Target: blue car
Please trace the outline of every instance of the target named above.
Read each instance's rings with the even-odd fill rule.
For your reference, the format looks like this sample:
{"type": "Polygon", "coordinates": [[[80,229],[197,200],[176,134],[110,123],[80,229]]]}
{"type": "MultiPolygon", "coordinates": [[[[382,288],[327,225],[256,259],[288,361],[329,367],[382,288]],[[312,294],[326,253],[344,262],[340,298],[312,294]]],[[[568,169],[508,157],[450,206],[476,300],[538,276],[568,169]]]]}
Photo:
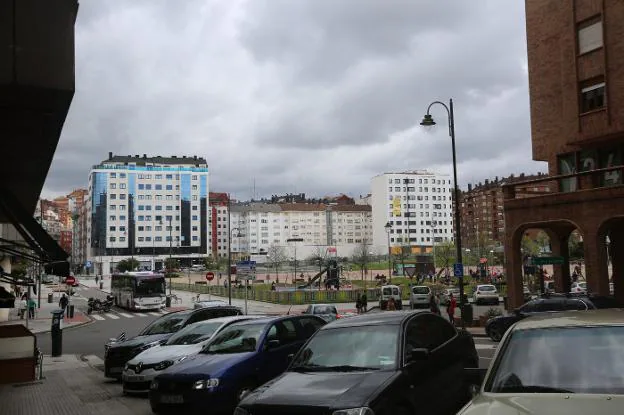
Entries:
{"type": "Polygon", "coordinates": [[[233,324],[225,329],[208,344],[200,354],[190,357],[158,376],[152,381],[149,394],[150,404],[153,412],[158,414],[173,413],[232,413],[239,401],[248,393],[257,387],[279,375],[286,370],[291,358],[312,335],[326,323],[322,318],[312,315],[260,318],[233,324]]]}

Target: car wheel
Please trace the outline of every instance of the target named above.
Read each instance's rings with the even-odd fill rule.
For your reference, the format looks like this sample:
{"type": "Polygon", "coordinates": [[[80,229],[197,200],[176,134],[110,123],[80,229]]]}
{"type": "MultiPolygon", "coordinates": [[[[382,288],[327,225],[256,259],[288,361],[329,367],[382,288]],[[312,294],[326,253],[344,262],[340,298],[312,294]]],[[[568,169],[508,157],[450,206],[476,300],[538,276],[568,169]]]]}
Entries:
{"type": "Polygon", "coordinates": [[[492,326],[494,327],[491,327],[488,334],[491,340],[495,342],[499,342],[502,338],[503,334],[500,328],[496,326],[492,326]]]}

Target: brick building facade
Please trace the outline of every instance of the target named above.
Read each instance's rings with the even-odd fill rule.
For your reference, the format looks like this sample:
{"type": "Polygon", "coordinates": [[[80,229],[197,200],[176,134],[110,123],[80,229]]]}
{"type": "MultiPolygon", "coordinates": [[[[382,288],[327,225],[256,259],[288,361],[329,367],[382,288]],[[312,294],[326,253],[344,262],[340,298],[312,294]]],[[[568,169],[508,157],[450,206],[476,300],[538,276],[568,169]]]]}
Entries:
{"type": "MultiPolygon", "coordinates": [[[[526,0],[526,18],[533,159],[548,162],[550,177],[526,182],[521,185],[549,185],[550,194],[519,198],[516,184],[504,187],[504,208],[506,227],[506,252],[510,306],[518,306],[522,301],[522,280],[520,238],[527,228],[541,228],[549,235],[553,254],[569,259],[568,240],[571,232],[576,229],[583,235],[587,282],[590,292],[609,295],[609,278],[613,279],[616,297],[624,300],[624,285],[621,280],[624,262],[617,254],[624,245],[624,187],[622,183],[622,153],[624,145],[624,43],[624,3],[620,0],[526,0]],[[609,260],[612,265],[612,277],[609,276],[609,260]]],[[[559,291],[569,291],[571,269],[566,265],[554,267],[555,285],[559,291]]]]}

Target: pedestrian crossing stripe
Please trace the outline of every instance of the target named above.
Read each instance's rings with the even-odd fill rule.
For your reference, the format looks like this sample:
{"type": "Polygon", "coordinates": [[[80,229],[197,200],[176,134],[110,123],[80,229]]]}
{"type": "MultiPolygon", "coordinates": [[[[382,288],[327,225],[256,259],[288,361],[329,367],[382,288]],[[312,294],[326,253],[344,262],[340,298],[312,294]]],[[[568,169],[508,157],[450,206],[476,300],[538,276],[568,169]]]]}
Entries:
{"type": "Polygon", "coordinates": [[[155,316],[158,316],[162,314],[163,313],[157,312],[147,312],[149,313],[145,313],[147,314],[155,316]]]}
{"type": "Polygon", "coordinates": [[[120,317],[116,315],[111,313],[108,313],[104,315],[108,317],[108,318],[115,319],[119,319],[120,317]]]}
{"type": "Polygon", "coordinates": [[[92,315],[92,317],[96,320],[104,320],[106,319],[102,316],[98,315],[92,315]]]}
{"type": "Polygon", "coordinates": [[[127,318],[133,318],[134,316],[130,314],[126,313],[120,313],[122,312],[118,313],[120,315],[127,318]]]}

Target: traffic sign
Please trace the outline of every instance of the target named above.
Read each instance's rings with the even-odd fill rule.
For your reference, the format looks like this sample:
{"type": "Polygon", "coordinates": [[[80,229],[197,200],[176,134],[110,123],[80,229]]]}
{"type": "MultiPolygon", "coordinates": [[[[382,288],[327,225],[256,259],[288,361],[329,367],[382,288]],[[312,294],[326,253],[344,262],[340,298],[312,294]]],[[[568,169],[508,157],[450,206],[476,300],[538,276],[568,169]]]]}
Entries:
{"type": "Polygon", "coordinates": [[[557,257],[533,257],[532,259],[533,265],[559,265],[564,263],[564,258],[560,256],[555,256],[557,257]]]}
{"type": "Polygon", "coordinates": [[[72,276],[68,276],[65,281],[65,284],[68,285],[74,285],[76,281],[74,277],[72,276]]]}
{"type": "Polygon", "coordinates": [[[256,261],[240,261],[242,262],[237,262],[236,266],[236,270],[237,278],[243,280],[255,280],[256,276],[256,261]]]}
{"type": "Polygon", "coordinates": [[[460,278],[464,276],[464,271],[463,264],[461,263],[455,263],[453,269],[454,267],[454,276],[456,277],[460,277],[460,278]]]}
{"type": "Polygon", "coordinates": [[[205,277],[207,281],[211,281],[213,280],[215,276],[213,272],[207,272],[205,276],[205,277]]]}

